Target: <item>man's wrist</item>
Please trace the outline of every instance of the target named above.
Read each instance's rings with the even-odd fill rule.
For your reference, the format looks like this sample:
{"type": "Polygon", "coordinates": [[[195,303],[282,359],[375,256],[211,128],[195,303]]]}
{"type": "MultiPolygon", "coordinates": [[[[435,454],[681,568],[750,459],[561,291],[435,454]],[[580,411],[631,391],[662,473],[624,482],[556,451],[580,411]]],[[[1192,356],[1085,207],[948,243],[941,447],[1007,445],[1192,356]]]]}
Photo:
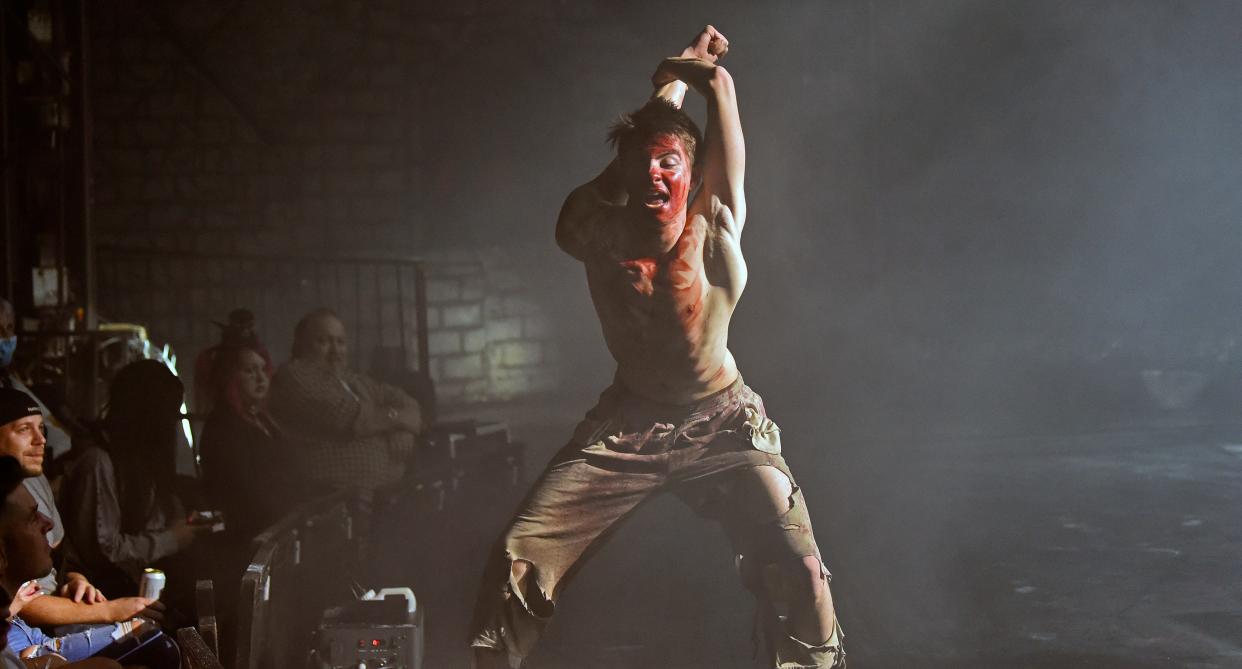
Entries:
{"type": "Polygon", "coordinates": [[[683,102],[689,86],[684,82],[680,80],[674,80],[657,87],[652,97],[661,97],[680,109],[683,102]]]}

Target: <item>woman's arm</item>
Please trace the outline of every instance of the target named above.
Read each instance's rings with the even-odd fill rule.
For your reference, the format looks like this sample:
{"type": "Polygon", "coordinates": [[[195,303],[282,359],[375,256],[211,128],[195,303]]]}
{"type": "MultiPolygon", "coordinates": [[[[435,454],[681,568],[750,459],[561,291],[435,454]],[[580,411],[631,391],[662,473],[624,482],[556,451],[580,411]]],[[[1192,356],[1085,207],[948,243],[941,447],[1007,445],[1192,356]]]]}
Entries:
{"type": "Polygon", "coordinates": [[[119,566],[124,563],[149,564],[163,557],[174,554],[193,540],[193,530],[185,526],[184,519],[177,519],[167,528],[136,533],[122,533],[121,524],[122,513],[112,461],[106,454],[96,448],[81,457],[75,466],[72,480],[73,506],[64,510],[73,517],[67,528],[71,532],[74,549],[84,557],[93,554],[119,566]]]}

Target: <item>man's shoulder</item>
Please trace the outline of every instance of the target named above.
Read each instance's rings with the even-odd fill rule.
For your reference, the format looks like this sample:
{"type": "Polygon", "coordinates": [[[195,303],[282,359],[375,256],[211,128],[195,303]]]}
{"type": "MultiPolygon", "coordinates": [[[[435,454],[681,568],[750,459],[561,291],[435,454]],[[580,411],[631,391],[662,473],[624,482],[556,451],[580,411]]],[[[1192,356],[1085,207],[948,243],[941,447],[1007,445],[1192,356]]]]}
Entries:
{"type": "Polygon", "coordinates": [[[36,476],[25,478],[22,483],[37,501],[54,507],[54,495],[50,483],[44,474],[40,474],[36,476]]]}
{"type": "Polygon", "coordinates": [[[306,388],[315,388],[333,381],[334,376],[331,370],[321,364],[307,360],[294,359],[287,362],[278,369],[272,380],[272,392],[277,395],[299,387],[306,388]]]}
{"type": "Polygon", "coordinates": [[[23,484],[32,492],[36,491],[51,491],[51,485],[45,474],[42,473],[35,476],[28,477],[23,480],[23,484]]]}
{"type": "Polygon", "coordinates": [[[321,370],[323,366],[313,363],[312,361],[294,358],[279,366],[275,373],[274,377],[314,373],[321,370]]]}
{"type": "Polygon", "coordinates": [[[627,208],[624,203],[615,203],[600,199],[590,200],[584,198],[584,202],[563,213],[561,219],[562,224],[558,225],[556,239],[562,250],[577,259],[585,262],[599,255],[605,255],[618,244],[618,231],[624,227],[627,208]]]}

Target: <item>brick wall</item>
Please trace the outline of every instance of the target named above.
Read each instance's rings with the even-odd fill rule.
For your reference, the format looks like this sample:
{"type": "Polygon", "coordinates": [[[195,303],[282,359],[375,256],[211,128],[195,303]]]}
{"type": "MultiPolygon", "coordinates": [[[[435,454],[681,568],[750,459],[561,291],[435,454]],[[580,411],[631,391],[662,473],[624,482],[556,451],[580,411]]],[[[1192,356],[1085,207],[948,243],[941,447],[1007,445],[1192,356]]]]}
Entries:
{"type": "Polygon", "coordinates": [[[439,392],[450,401],[457,399],[468,401],[504,400],[551,390],[560,378],[554,335],[546,310],[538,298],[525,288],[527,283],[516,267],[526,264],[522,255],[505,248],[458,254],[427,264],[431,370],[439,392]]]}
{"type": "Polygon", "coordinates": [[[272,352],[282,360],[297,316],[320,304],[338,309],[350,330],[358,367],[366,369],[374,346],[404,346],[413,362],[415,335],[394,325],[413,318],[412,278],[379,266],[230,260],[233,254],[424,259],[429,277],[431,369],[444,403],[511,399],[550,388],[558,376],[541,307],[515,271],[525,250],[507,246],[502,254],[446,233],[457,226],[437,215],[436,198],[420,184],[438,183],[420,146],[429,130],[417,121],[424,101],[415,82],[429,75],[416,49],[428,46],[401,29],[412,22],[400,1],[359,2],[322,0],[309,2],[143,4],[123,1],[92,4],[89,20],[94,133],[93,213],[97,243],[129,252],[99,252],[99,306],[103,317],[147,324],[154,340],[171,343],[184,359],[214,342],[217,330],[210,324],[238,305],[254,309],[272,352]],[[159,257],[158,251],[185,255],[159,257]]]}

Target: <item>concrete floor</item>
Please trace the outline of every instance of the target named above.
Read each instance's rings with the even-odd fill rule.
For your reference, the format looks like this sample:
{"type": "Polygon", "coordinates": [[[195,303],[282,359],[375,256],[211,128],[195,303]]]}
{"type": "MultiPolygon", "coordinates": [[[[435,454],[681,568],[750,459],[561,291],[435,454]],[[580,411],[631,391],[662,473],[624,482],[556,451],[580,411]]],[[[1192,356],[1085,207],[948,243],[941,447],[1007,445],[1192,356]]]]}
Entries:
{"type": "MultiPolygon", "coordinates": [[[[1035,437],[862,441],[809,448],[785,425],[786,456],[807,493],[821,546],[832,570],[852,668],[968,667],[981,669],[1062,667],[1107,668],[1183,667],[1197,669],[1242,667],[1242,438],[1242,430],[1200,428],[1185,420],[1088,434],[1035,437]]],[[[722,535],[671,499],[657,499],[634,516],[564,595],[546,640],[527,664],[534,669],[709,669],[752,667],[751,601],[734,579],[731,556],[722,535]]],[[[484,555],[523,491],[496,489],[469,494],[440,515],[406,508],[395,515],[382,569],[387,579],[413,584],[428,612],[428,669],[464,669],[470,665],[462,647],[484,555]]],[[[496,410],[529,445],[533,474],[569,433],[574,415],[527,407],[496,410]]]]}

